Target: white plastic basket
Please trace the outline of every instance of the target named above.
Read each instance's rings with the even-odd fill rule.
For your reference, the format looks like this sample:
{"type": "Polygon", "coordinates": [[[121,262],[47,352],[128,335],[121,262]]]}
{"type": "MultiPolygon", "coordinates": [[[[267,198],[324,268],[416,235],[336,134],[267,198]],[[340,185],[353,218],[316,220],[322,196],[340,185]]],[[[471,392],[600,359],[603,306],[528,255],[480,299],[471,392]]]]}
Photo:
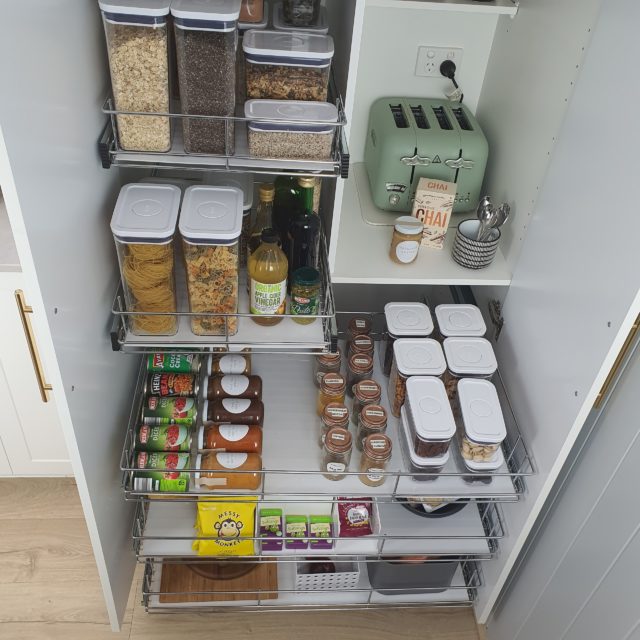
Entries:
{"type": "Polygon", "coordinates": [[[356,588],[360,577],[360,570],[357,562],[347,561],[335,562],[336,572],[332,573],[308,573],[313,563],[300,562],[296,564],[296,577],[295,590],[300,591],[343,590],[356,588]]]}

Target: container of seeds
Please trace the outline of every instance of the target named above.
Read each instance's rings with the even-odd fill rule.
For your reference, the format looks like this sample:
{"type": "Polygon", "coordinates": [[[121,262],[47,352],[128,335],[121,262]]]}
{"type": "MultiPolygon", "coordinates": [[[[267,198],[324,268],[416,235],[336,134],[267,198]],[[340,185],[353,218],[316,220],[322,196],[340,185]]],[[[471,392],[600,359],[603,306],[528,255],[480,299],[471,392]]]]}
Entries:
{"type": "MultiPolygon", "coordinates": [[[[200,0],[172,0],[171,10],[174,20],[177,60],[182,112],[195,115],[229,117],[234,115],[235,101],[237,26],[240,13],[241,0],[209,0],[205,3],[200,0]]],[[[234,154],[234,120],[214,120],[199,118],[183,118],[184,149],[188,153],[220,154],[229,155],[234,154]]]]}
{"type": "Polygon", "coordinates": [[[338,111],[335,105],[325,102],[310,102],[287,100],[250,100],[245,103],[245,117],[249,118],[248,129],[249,150],[252,156],[268,158],[327,160],[331,159],[331,153],[338,115],[338,111]]]}
{"type": "Polygon", "coordinates": [[[248,99],[298,100],[326,102],[327,97],[330,68],[334,52],[334,44],[331,36],[306,33],[251,30],[245,33],[243,40],[243,47],[246,59],[246,82],[248,99]]]}
{"type": "MultiPolygon", "coordinates": [[[[107,44],[112,87],[115,109],[119,111],[155,113],[169,113],[168,31],[167,22],[170,0],[100,0],[99,4],[102,14],[107,44]]],[[[119,145],[123,150],[165,152],[169,150],[171,145],[169,117],[141,115],[118,115],[116,119],[119,145]]]]}

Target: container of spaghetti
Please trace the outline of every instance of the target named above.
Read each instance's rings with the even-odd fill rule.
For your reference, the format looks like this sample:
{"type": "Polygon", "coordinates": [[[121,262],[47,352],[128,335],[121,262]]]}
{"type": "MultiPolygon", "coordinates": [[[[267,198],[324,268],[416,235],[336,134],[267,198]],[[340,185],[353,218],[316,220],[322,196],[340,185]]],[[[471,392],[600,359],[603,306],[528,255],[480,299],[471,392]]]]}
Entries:
{"type": "Polygon", "coordinates": [[[137,335],[174,335],[178,329],[174,268],[174,240],[181,196],[181,191],[177,186],[166,184],[126,184],[120,191],[111,221],[111,228],[115,242],[122,280],[127,317],[128,330],[137,335]]]}

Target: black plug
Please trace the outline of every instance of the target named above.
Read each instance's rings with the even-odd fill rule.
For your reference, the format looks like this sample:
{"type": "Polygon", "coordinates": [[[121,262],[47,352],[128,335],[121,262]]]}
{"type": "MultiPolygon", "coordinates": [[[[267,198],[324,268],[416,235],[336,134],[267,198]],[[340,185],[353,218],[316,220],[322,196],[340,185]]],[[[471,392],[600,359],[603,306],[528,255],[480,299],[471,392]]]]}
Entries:
{"type": "Polygon", "coordinates": [[[457,90],[459,88],[458,84],[455,78],[456,67],[455,63],[451,60],[446,60],[441,63],[440,67],[440,71],[441,75],[451,80],[457,90]]]}

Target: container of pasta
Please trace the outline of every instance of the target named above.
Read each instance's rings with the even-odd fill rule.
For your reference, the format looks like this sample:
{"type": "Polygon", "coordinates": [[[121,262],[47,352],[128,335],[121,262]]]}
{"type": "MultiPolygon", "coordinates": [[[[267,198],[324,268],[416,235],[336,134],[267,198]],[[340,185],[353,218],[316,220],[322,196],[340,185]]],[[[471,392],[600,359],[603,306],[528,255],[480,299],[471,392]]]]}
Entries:
{"type": "Polygon", "coordinates": [[[238,288],[239,250],[243,211],[243,195],[241,190],[235,187],[219,186],[193,186],[186,189],[180,218],[179,229],[182,236],[190,312],[220,315],[195,315],[191,317],[191,331],[197,335],[235,335],[238,326],[238,288]]]}
{"type": "Polygon", "coordinates": [[[182,191],[176,186],[163,184],[129,184],[122,187],[117,200],[111,222],[121,273],[126,310],[132,314],[128,316],[128,330],[137,335],[174,335],[178,329],[174,269],[174,249],[173,244],[182,191]]]}

